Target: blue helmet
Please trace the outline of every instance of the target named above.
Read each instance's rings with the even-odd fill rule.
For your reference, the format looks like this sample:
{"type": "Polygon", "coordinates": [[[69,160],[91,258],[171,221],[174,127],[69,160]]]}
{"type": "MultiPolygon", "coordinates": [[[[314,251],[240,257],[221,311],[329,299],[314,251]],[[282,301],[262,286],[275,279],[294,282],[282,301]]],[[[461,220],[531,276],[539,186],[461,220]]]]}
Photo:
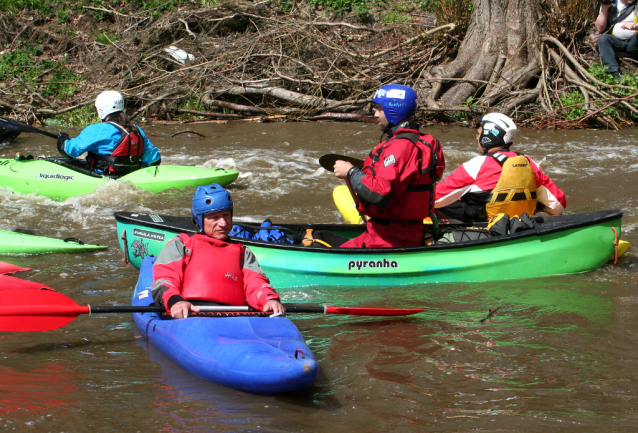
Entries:
{"type": "Polygon", "coordinates": [[[395,125],[402,121],[415,115],[417,106],[417,97],[416,93],[411,87],[397,84],[389,84],[383,86],[378,89],[373,98],[373,102],[380,105],[389,123],[395,125]]]}
{"type": "Polygon", "coordinates": [[[232,198],[229,192],[218,184],[211,184],[213,185],[202,186],[198,187],[192,199],[192,214],[194,222],[198,225],[201,231],[203,231],[203,215],[224,210],[233,210],[233,203],[232,198]]]}

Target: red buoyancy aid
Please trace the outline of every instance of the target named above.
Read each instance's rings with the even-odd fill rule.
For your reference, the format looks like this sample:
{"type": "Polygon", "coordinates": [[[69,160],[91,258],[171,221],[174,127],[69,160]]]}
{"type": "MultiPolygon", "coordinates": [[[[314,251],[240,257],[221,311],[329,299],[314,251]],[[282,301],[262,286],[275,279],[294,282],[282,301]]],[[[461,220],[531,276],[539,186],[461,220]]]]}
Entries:
{"type": "Polygon", "coordinates": [[[445,167],[445,160],[442,147],[439,141],[429,134],[420,135],[413,132],[400,132],[388,140],[380,144],[366,159],[364,163],[364,170],[371,168],[372,173],[380,173],[375,168],[375,164],[379,163],[380,157],[385,147],[392,141],[399,139],[407,139],[418,149],[419,155],[409,168],[418,172],[417,176],[406,188],[403,194],[394,198],[388,206],[382,209],[360,202],[359,210],[373,217],[394,220],[408,220],[419,221],[431,215],[434,209],[434,195],[435,183],[442,178],[445,167]]]}
{"type": "Polygon", "coordinates": [[[133,126],[133,132],[129,132],[120,125],[114,122],[106,122],[118,128],[121,133],[121,136],[119,140],[116,144],[111,154],[114,157],[128,157],[135,156],[140,157],[143,153],[143,139],[136,126],[133,126]]]}
{"type": "Polygon", "coordinates": [[[122,126],[114,122],[104,122],[114,126],[119,130],[121,134],[120,138],[113,148],[111,155],[102,155],[89,152],[89,160],[91,169],[99,169],[106,173],[123,175],[135,170],[139,169],[142,165],[140,158],[144,150],[144,140],[139,131],[137,126],[133,126],[133,132],[129,132],[122,126]]]}
{"type": "Polygon", "coordinates": [[[190,237],[190,260],[184,271],[181,294],[183,298],[221,303],[229,305],[246,305],[242,267],[242,262],[244,255],[244,248],[243,244],[225,242],[203,235],[196,234],[190,237]]]}

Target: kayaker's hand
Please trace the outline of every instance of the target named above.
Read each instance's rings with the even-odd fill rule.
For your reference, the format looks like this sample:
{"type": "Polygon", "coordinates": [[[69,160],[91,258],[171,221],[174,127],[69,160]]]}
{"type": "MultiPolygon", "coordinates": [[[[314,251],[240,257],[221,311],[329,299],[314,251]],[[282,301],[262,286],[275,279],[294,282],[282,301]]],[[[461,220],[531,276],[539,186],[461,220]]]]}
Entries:
{"type": "Polygon", "coordinates": [[[343,179],[347,177],[347,175],[348,171],[354,166],[349,162],[341,160],[337,160],[334,165],[334,172],[335,176],[341,179],[343,179]]]}
{"type": "Polygon", "coordinates": [[[58,134],[57,143],[57,148],[60,154],[65,157],[71,159],[73,158],[65,152],[65,142],[70,139],[69,135],[63,132],[59,132],[58,134]]]}
{"type": "Polygon", "coordinates": [[[187,318],[190,311],[195,312],[201,312],[198,308],[189,302],[185,301],[179,301],[172,306],[170,310],[171,316],[176,319],[187,318]]]}
{"type": "Polygon", "coordinates": [[[270,299],[272,300],[267,301],[264,306],[263,309],[264,312],[272,312],[273,314],[277,314],[279,313],[284,314],[286,310],[285,309],[285,308],[279,301],[270,299]]]}

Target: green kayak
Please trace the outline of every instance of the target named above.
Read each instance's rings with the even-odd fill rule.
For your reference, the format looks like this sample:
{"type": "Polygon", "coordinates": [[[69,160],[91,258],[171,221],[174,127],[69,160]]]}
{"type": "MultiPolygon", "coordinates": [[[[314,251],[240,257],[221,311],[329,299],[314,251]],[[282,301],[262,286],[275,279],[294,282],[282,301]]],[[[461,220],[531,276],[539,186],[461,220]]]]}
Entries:
{"type": "Polygon", "coordinates": [[[0,230],[0,254],[4,255],[23,254],[62,253],[71,253],[104,250],[108,248],[106,245],[97,245],[85,244],[77,239],[73,238],[69,238],[64,240],[26,234],[3,230],[0,230]]]}
{"type": "MultiPolygon", "coordinates": [[[[366,249],[347,249],[277,243],[248,239],[238,239],[252,250],[275,287],[280,288],[307,286],[369,286],[386,287],[403,285],[456,282],[473,282],[529,278],[588,271],[603,266],[613,255],[620,237],[622,210],[611,210],[540,219],[532,229],[502,236],[488,236],[485,230],[474,230],[461,227],[446,226],[442,231],[448,235],[432,245],[406,248],[366,249]],[[478,232],[482,233],[481,239],[444,243],[442,239],[469,237],[478,232]]],[[[123,212],[116,212],[118,240],[127,260],[139,269],[143,258],[149,255],[157,256],[164,244],[180,232],[194,233],[198,230],[191,218],[123,212]]],[[[311,228],[315,234],[326,232],[351,238],[362,232],[364,227],[360,225],[345,225],[279,224],[289,233],[302,233],[311,228]]]]}
{"type": "Polygon", "coordinates": [[[231,183],[239,176],[237,171],[214,168],[168,165],[163,165],[143,168],[118,178],[100,175],[90,171],[83,160],[70,160],[63,158],[47,158],[18,160],[12,159],[0,159],[0,187],[7,187],[19,193],[34,193],[48,197],[54,200],[64,200],[70,197],[90,193],[99,187],[113,180],[120,182],[127,181],[142,189],[156,193],[171,188],[181,188],[205,185],[217,183],[223,186],[231,183]]]}

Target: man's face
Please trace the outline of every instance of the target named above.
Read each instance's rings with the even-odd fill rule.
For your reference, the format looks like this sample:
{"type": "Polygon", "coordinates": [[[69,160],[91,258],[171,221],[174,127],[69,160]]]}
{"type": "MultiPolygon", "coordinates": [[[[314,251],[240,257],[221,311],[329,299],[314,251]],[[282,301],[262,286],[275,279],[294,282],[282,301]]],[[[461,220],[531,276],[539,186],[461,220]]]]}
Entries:
{"type": "Polygon", "coordinates": [[[377,122],[379,126],[382,131],[385,131],[389,125],[389,122],[388,122],[381,106],[377,104],[375,104],[374,108],[375,112],[374,113],[374,117],[377,118],[377,122]]]}
{"type": "Polygon", "coordinates": [[[232,215],[230,210],[225,210],[217,212],[210,213],[203,216],[203,233],[216,239],[223,240],[227,238],[232,228],[232,215]]]}

